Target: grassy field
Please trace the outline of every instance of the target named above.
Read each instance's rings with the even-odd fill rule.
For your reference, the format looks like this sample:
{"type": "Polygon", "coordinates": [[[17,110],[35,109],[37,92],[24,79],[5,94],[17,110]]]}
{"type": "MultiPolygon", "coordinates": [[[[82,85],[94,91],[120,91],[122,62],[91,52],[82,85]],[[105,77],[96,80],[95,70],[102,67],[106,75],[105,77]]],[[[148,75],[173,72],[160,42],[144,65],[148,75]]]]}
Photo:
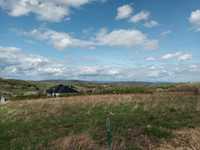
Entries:
{"type": "Polygon", "coordinates": [[[112,146],[113,150],[168,150],[180,148],[197,150],[200,149],[200,97],[196,95],[155,94],[126,94],[124,95],[111,94],[107,95],[76,96],[61,98],[15,101],[10,102],[4,105],[0,105],[0,149],[5,150],[33,150],[37,149],[68,150],[108,150],[106,121],[108,117],[111,123],[112,139],[112,146]]]}

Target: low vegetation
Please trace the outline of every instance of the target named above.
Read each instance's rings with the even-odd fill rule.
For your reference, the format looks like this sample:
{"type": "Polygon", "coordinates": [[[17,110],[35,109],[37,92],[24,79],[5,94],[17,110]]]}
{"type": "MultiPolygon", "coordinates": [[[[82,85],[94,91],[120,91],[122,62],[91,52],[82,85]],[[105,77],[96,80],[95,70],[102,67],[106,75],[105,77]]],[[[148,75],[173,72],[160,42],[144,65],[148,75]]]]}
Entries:
{"type": "MultiPolygon", "coordinates": [[[[200,126],[200,97],[196,95],[154,94],[130,94],[122,95],[116,94],[112,95],[108,95],[76,96],[61,98],[42,99],[25,101],[14,101],[0,107],[0,149],[14,149],[18,150],[25,149],[53,149],[65,149],[100,150],[108,148],[107,144],[106,119],[109,118],[111,122],[112,138],[112,142],[113,150],[128,150],[157,149],[170,143],[172,147],[182,147],[183,143],[175,143],[175,146],[170,141],[178,138],[176,133],[182,130],[197,130],[200,126]]],[[[187,144],[185,148],[190,148],[191,145],[187,144]]]]}

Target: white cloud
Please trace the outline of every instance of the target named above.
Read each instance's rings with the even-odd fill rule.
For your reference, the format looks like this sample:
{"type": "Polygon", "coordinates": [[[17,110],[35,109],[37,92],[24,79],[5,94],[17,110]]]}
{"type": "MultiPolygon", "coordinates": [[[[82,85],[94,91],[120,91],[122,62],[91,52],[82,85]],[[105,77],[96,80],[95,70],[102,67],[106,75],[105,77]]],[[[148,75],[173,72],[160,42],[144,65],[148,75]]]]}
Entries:
{"type": "Polygon", "coordinates": [[[188,67],[193,70],[195,70],[199,69],[200,66],[199,66],[195,64],[191,65],[188,67]]]}
{"type": "Polygon", "coordinates": [[[167,30],[160,33],[160,35],[164,37],[165,36],[171,34],[173,32],[171,30],[167,30]]]}
{"type": "Polygon", "coordinates": [[[148,11],[143,11],[145,10],[141,11],[138,13],[132,16],[129,20],[131,22],[135,23],[144,22],[144,26],[148,28],[150,28],[154,27],[159,26],[159,23],[157,21],[153,20],[151,20],[151,13],[148,11]]]}
{"type": "Polygon", "coordinates": [[[151,20],[146,22],[145,21],[144,26],[150,28],[158,26],[159,24],[157,21],[151,20]]]}
{"type": "Polygon", "coordinates": [[[164,75],[164,77],[169,75],[169,73],[167,71],[163,70],[155,70],[157,69],[153,70],[148,71],[148,72],[147,76],[153,78],[162,78],[164,75]]]}
{"type": "Polygon", "coordinates": [[[163,60],[174,60],[172,59],[179,61],[184,61],[191,60],[193,56],[191,55],[193,54],[187,53],[186,53],[179,51],[180,52],[168,53],[158,57],[146,57],[145,60],[148,61],[154,61],[158,60],[156,61],[163,60]]]}
{"type": "Polygon", "coordinates": [[[96,38],[99,44],[103,45],[114,46],[123,46],[127,47],[142,46],[148,49],[154,49],[158,47],[158,41],[156,40],[152,40],[147,37],[146,34],[145,34],[138,30],[132,29],[130,30],[120,29],[118,30],[113,30],[112,32],[108,32],[104,30],[99,33],[96,38]]]}
{"type": "Polygon", "coordinates": [[[192,59],[192,55],[190,54],[183,54],[179,56],[178,59],[179,60],[181,61],[190,60],[192,59]]]}
{"type": "Polygon", "coordinates": [[[155,61],[157,59],[154,57],[146,57],[145,60],[148,61],[155,61]]]}
{"type": "Polygon", "coordinates": [[[175,53],[169,53],[162,56],[162,57],[160,58],[165,60],[175,58],[181,55],[181,52],[177,52],[175,53]]]}
{"type": "Polygon", "coordinates": [[[197,30],[198,31],[200,31],[200,10],[196,10],[192,12],[190,16],[189,21],[197,30]]]}
{"type": "Polygon", "coordinates": [[[129,47],[142,46],[146,49],[157,49],[158,47],[158,41],[153,39],[149,39],[146,34],[138,30],[130,29],[131,30],[122,29],[114,30],[110,32],[109,33],[106,29],[102,29],[97,33],[96,37],[88,37],[90,38],[84,40],[77,38],[73,37],[69,34],[64,32],[58,32],[53,30],[47,29],[34,29],[33,31],[23,33],[26,35],[34,38],[39,40],[46,41],[52,45],[57,49],[64,50],[62,49],[69,48],[83,47],[86,48],[93,49],[98,46],[125,47],[129,47]]]}
{"type": "Polygon", "coordinates": [[[162,60],[176,59],[180,61],[183,61],[192,59],[192,55],[188,53],[176,52],[174,53],[169,53],[162,56],[161,57],[162,60]]]}
{"type": "Polygon", "coordinates": [[[97,37],[97,40],[104,45],[115,46],[125,46],[123,45],[130,47],[134,45],[138,45],[142,43],[146,40],[146,36],[141,32],[137,30],[125,30],[121,29],[119,30],[115,30],[109,33],[102,33],[102,35],[97,37]]]}
{"type": "Polygon", "coordinates": [[[95,46],[93,42],[91,41],[82,40],[77,38],[72,37],[70,34],[63,32],[58,32],[53,30],[47,29],[35,29],[29,32],[25,32],[24,34],[28,36],[30,36],[36,39],[47,41],[51,44],[57,49],[62,50],[66,48],[79,47],[84,47],[91,48],[95,46]]]}
{"type": "Polygon", "coordinates": [[[130,20],[132,22],[137,23],[141,21],[145,21],[149,20],[150,14],[150,12],[146,11],[142,11],[137,14],[131,17],[130,20]]]}
{"type": "Polygon", "coordinates": [[[131,5],[127,5],[129,4],[118,7],[117,12],[117,13],[116,19],[118,19],[116,20],[123,19],[130,17],[133,11],[133,7],[132,9],[131,5]]]}
{"type": "Polygon", "coordinates": [[[90,77],[94,76],[93,77],[97,76],[101,77],[100,76],[104,77],[102,76],[116,76],[120,74],[121,73],[121,69],[117,68],[108,67],[104,66],[84,66],[80,68],[79,69],[79,75],[82,76],[86,76],[84,77],[88,76],[90,77]]]}
{"type": "Polygon", "coordinates": [[[31,13],[35,14],[39,20],[42,20],[54,22],[58,22],[64,19],[65,17],[70,15],[70,9],[72,8],[76,8],[89,3],[93,1],[94,0],[0,0],[0,7],[7,11],[9,15],[16,17],[28,15],[31,13]]]}

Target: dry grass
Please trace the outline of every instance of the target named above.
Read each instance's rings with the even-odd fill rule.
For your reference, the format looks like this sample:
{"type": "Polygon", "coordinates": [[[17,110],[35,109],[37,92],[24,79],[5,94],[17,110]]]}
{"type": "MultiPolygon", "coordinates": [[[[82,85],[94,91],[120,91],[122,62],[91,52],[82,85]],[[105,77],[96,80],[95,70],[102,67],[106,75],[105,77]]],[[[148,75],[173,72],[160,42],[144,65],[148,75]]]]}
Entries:
{"type": "MultiPolygon", "coordinates": [[[[138,140],[136,142],[141,149],[146,150],[200,150],[200,131],[199,127],[194,129],[183,129],[175,131],[174,130],[175,135],[176,136],[172,139],[166,141],[162,141],[160,144],[156,143],[152,143],[152,142],[147,136],[143,137],[138,137],[134,140],[138,140]],[[141,141],[142,142],[144,143],[142,145],[141,141]]],[[[48,147],[49,150],[107,150],[107,148],[102,146],[103,147],[101,147],[95,143],[95,141],[91,139],[89,135],[81,134],[82,135],[71,136],[60,138],[50,143],[48,147]]],[[[124,150],[126,149],[124,140],[122,138],[121,140],[117,140],[113,143],[112,150],[124,150]]],[[[140,135],[143,136],[145,135],[140,135]]],[[[40,148],[43,149],[45,148],[40,148]]]]}
{"type": "MultiPolygon", "coordinates": [[[[8,103],[4,105],[0,106],[0,127],[4,128],[4,137],[8,138],[10,146],[18,145],[21,149],[33,149],[68,150],[106,150],[105,116],[111,116],[113,123],[113,135],[113,150],[139,149],[148,150],[200,150],[200,120],[198,115],[200,111],[200,97],[192,95],[158,94],[138,94],[112,95],[107,95],[75,96],[68,97],[32,100],[14,101],[8,103]],[[169,129],[173,133],[173,137],[165,138],[169,129]],[[27,140],[25,136],[26,134],[29,139],[27,140]],[[27,124],[31,131],[27,129],[27,124]],[[171,124],[167,124],[169,120],[171,124]],[[185,123],[184,119],[187,119],[185,123]],[[129,147],[130,145],[135,147],[129,147]]],[[[0,148],[2,148],[1,144],[7,145],[2,143],[0,138],[0,148]]]]}
{"type": "Polygon", "coordinates": [[[63,113],[64,112],[62,112],[66,105],[70,106],[70,105],[74,106],[76,105],[80,106],[87,105],[94,107],[99,104],[115,105],[116,104],[117,105],[121,103],[130,103],[128,102],[134,103],[138,103],[145,102],[153,100],[152,95],[148,94],[121,94],[123,95],[115,94],[112,95],[110,94],[106,95],[99,95],[81,96],[61,97],[45,99],[30,100],[32,99],[26,100],[13,101],[1,106],[8,108],[12,111],[9,116],[16,117],[25,116],[29,116],[29,112],[33,113],[32,114],[36,113],[40,113],[41,115],[44,113],[51,115],[52,114],[59,115],[63,113]],[[24,111],[24,109],[28,109],[30,111],[24,111]]]}
{"type": "Polygon", "coordinates": [[[200,150],[200,128],[196,128],[192,129],[183,129],[175,131],[174,130],[176,137],[172,139],[167,141],[163,141],[159,146],[158,144],[156,148],[154,145],[154,149],[157,150],[200,150]]]}
{"type": "MultiPolygon", "coordinates": [[[[89,136],[90,135],[82,134],[80,135],[76,135],[59,138],[53,141],[48,145],[48,149],[51,150],[104,150],[98,146],[97,145],[89,136]]],[[[41,148],[41,150],[43,149],[45,148],[41,148]]]]}

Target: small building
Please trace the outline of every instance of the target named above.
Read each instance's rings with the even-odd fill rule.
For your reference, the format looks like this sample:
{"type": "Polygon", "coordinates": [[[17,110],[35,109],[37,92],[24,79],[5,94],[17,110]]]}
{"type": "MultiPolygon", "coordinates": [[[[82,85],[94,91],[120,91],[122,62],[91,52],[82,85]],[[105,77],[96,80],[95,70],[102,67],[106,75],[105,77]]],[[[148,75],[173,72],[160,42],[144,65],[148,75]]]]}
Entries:
{"type": "Polygon", "coordinates": [[[3,103],[1,104],[6,103],[7,100],[6,97],[2,96],[0,98],[0,103],[3,103]]]}
{"type": "Polygon", "coordinates": [[[64,85],[60,84],[60,85],[53,87],[47,90],[46,91],[47,96],[51,96],[55,97],[59,96],[63,94],[67,94],[78,93],[77,89],[76,91],[73,87],[71,87],[64,85]]]}

